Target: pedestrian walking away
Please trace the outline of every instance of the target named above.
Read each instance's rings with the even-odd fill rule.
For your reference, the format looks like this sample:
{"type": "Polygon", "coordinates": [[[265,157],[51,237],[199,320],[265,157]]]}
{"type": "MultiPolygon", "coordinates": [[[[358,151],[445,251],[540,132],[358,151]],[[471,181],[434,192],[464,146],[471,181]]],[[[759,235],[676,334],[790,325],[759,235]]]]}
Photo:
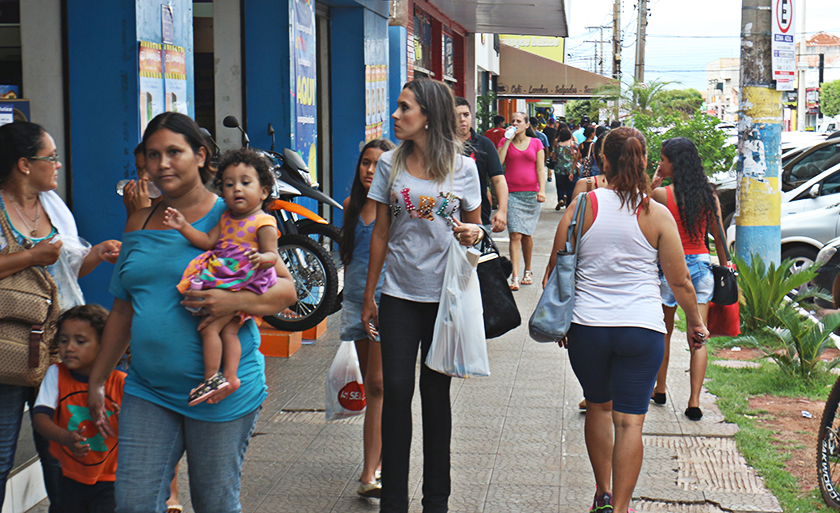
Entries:
{"type": "Polygon", "coordinates": [[[266,394],[264,359],[258,350],[259,336],[254,320],[246,320],[239,330],[241,350],[238,372],[241,386],[224,401],[218,402],[228,392],[192,407],[186,401],[191,389],[204,377],[205,368],[199,331],[220,318],[242,312],[258,316],[275,314],[295,301],[294,282],[280,260],[274,265],[278,281],[261,295],[246,290],[230,291],[216,288],[181,292],[175,288],[188,264],[203,251],[164,224],[165,208],[176,208],[193,227],[206,233],[219,222],[226,207],[224,201],[203,185],[210,177],[210,146],[196,123],[185,115],[168,112],[156,116],[146,128],[143,141],[148,172],[163,198],[159,206],[139,209],[128,221],[122,249],[108,290],[116,297],[103,332],[102,345],[89,379],[89,406],[91,418],[104,438],[115,436],[107,423],[104,383],[131,342],[132,362],[126,379],[120,422],[119,454],[115,492],[118,513],[165,511],[176,464],[186,451],[188,465],[191,503],[195,512],[239,511],[240,480],[245,451],[266,394]],[[192,316],[186,307],[203,310],[192,316]]]}
{"type": "MultiPolygon", "coordinates": [[[[709,334],[702,320],[683,254],[677,226],[666,207],[648,200],[650,185],[645,170],[647,162],[645,137],[635,128],[620,128],[609,133],[604,143],[604,168],[608,184],[588,193],[575,276],[574,310],[568,336],[559,342],[568,349],[570,362],[586,397],[585,441],[596,483],[596,491],[591,511],[628,511],[643,459],[642,428],[664,349],[665,324],[661,314],[657,260],[661,263],[663,272],[687,318],[687,337],[696,344],[703,344],[709,334]]],[[[543,284],[556,263],[556,253],[563,248],[576,203],[574,199],[559,224],[543,284]]]]}
{"type": "MultiPolygon", "coordinates": [[[[653,179],[654,190],[651,196],[658,202],[666,206],[673,216],[677,224],[686,261],[696,293],[699,310],[705,324],[714,288],[714,282],[707,239],[709,233],[713,236],[718,257],[721,265],[727,266],[724,239],[719,233],[720,206],[716,195],[705,173],[696,146],[687,138],[672,138],[662,144],[661,159],[653,179]],[[673,183],[665,187],[660,187],[664,178],[670,178],[673,183]]],[[[673,332],[677,304],[672,290],[660,272],[660,289],[666,327],[664,357],[658,376],[652,399],[657,404],[666,404],[666,380],[669,361],[671,336],[673,332]]],[[[690,420],[699,421],[703,416],[699,401],[707,364],[707,349],[705,345],[695,345],[689,339],[690,361],[690,394],[685,414],[690,420]]]]}
{"type": "Polygon", "coordinates": [[[578,155],[577,146],[569,128],[561,121],[560,127],[557,133],[556,145],[554,151],[557,163],[555,169],[558,202],[554,209],[558,211],[570,202],[572,196],[572,192],[576,182],[576,170],[578,163],[578,155]]]}
{"type": "MultiPolygon", "coordinates": [[[[475,245],[484,237],[480,216],[481,196],[477,169],[472,159],[464,156],[457,135],[454,98],[448,85],[433,80],[414,80],[405,85],[398,99],[394,118],[394,134],[401,142],[397,149],[382,154],[368,196],[377,202],[376,219],[370,247],[370,259],[361,319],[372,339],[377,328],[381,339],[384,392],[382,419],[382,476],[381,511],[405,513],[409,506],[408,478],[412,431],[411,405],[415,384],[418,348],[424,362],[430,349],[442,288],[446,260],[453,235],[464,246],[475,245]],[[380,310],[376,305],[375,291],[385,262],[380,310]]],[[[420,365],[420,384],[423,424],[423,512],[447,512],[451,487],[450,468],[451,411],[449,390],[451,378],[420,365]]]]}
{"type": "Polygon", "coordinates": [[[478,171],[482,195],[481,222],[487,229],[497,233],[505,230],[507,225],[508,191],[503,169],[495,146],[490,139],[476,133],[472,128],[472,116],[471,107],[468,101],[461,97],[455,97],[458,135],[463,145],[464,155],[469,157],[475,161],[478,171]],[[488,180],[492,186],[499,205],[496,213],[492,214],[491,199],[488,188],[488,180]]]}
{"type": "Polygon", "coordinates": [[[529,285],[533,283],[531,260],[533,249],[532,235],[536,228],[540,213],[540,204],[545,201],[546,176],[544,165],[544,151],[542,142],[537,138],[525,114],[517,111],[512,118],[512,126],[507,129],[505,137],[498,145],[499,158],[506,165],[505,178],[509,189],[508,204],[508,231],[510,235],[510,252],[513,269],[510,281],[510,289],[516,291],[522,285],[529,285]],[[524,274],[520,283],[519,272],[520,254],[524,263],[524,274]]]}
{"type": "MultiPolygon", "coordinates": [[[[379,160],[383,152],[393,150],[394,144],[384,139],[374,139],[363,147],[356,168],[349,197],[344,201],[344,224],[341,231],[340,254],[345,267],[345,281],[341,317],[340,339],[354,341],[362,373],[366,404],[363,433],[364,445],[364,463],[357,494],[367,497],[380,497],[381,487],[379,476],[381,469],[381,425],[383,390],[382,361],[379,337],[375,334],[373,339],[369,338],[361,319],[363,296],[368,270],[370,251],[370,242],[376,216],[377,202],[367,197],[379,160]]],[[[379,305],[384,273],[376,284],[375,301],[379,305]]]]}

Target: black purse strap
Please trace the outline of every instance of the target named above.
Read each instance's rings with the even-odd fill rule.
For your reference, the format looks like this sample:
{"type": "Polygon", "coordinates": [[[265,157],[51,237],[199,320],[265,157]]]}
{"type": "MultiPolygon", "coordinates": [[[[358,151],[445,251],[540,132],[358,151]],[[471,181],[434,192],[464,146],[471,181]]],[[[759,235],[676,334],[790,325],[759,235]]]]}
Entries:
{"type": "Polygon", "coordinates": [[[719,230],[719,236],[723,243],[724,251],[726,259],[728,263],[732,261],[729,252],[725,233],[723,229],[722,223],[718,215],[716,213],[715,215],[719,230]]]}

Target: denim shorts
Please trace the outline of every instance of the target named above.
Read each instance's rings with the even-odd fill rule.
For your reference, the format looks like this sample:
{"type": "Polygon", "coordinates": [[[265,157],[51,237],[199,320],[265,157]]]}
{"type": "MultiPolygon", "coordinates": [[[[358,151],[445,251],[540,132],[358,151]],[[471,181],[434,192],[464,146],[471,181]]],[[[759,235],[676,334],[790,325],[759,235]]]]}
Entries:
{"type": "MultiPolygon", "coordinates": [[[[712,270],[710,255],[706,252],[705,254],[685,255],[685,259],[695,291],[698,304],[706,304],[710,302],[712,298],[714,290],[714,281],[712,270]]],[[[677,306],[676,300],[660,268],[659,279],[660,277],[660,288],[661,300],[664,305],[671,307],[677,306]]]]}
{"type": "MultiPolygon", "coordinates": [[[[362,306],[361,302],[349,300],[345,298],[342,304],[342,309],[340,319],[340,340],[345,341],[368,340],[369,338],[361,320],[362,306]]],[[[379,338],[377,335],[375,341],[379,342],[379,338]]]]}

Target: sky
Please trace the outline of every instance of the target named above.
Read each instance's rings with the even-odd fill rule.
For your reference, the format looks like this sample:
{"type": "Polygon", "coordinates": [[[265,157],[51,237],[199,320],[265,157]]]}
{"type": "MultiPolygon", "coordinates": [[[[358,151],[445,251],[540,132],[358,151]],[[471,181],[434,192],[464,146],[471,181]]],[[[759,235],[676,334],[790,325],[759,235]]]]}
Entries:
{"type": "MultiPolygon", "coordinates": [[[[645,81],[656,79],[679,82],[669,85],[668,88],[694,88],[703,92],[706,88],[706,66],[715,59],[740,56],[741,0],[706,0],[702,2],[688,2],[684,0],[648,0],[649,13],[646,40],[645,81]]],[[[600,31],[585,27],[610,26],[604,30],[604,75],[610,75],[612,70],[612,55],[611,48],[613,0],[564,0],[567,4],[569,37],[566,41],[566,64],[591,71],[598,43],[585,42],[600,40],[600,31]]],[[[810,38],[815,32],[823,31],[840,36],[840,0],[794,0],[797,44],[802,33],[801,16],[802,3],[805,2],[805,34],[810,38]]],[[[623,35],[622,70],[625,80],[633,80],[635,59],[637,22],[637,0],[622,0],[621,26],[623,35]]]]}

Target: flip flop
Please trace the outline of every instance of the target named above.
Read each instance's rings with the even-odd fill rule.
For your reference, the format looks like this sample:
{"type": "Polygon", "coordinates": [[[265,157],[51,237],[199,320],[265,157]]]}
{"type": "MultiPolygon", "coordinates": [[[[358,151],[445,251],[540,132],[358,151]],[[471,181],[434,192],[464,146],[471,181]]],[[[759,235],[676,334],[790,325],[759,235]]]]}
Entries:
{"type": "Polygon", "coordinates": [[[228,382],[224,377],[220,371],[217,374],[201,382],[198,387],[192,390],[188,399],[189,403],[189,406],[194,406],[211,398],[230,386],[228,382]]]}
{"type": "Polygon", "coordinates": [[[183,506],[179,504],[178,504],[167,506],[167,508],[166,513],[182,513],[183,511],[183,506]]]}

